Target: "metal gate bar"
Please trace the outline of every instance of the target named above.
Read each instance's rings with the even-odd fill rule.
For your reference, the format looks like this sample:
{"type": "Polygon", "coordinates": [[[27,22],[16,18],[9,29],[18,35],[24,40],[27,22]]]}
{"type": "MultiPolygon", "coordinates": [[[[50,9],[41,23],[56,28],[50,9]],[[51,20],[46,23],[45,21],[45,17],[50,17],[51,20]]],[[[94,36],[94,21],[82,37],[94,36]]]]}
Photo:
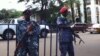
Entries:
{"type": "MultiPolygon", "coordinates": [[[[46,37],[42,37],[44,38],[44,56],[46,56],[46,37]]],[[[46,28],[46,23],[45,25],[45,30],[46,28]]],[[[45,20],[46,22],[48,21],[46,20],[45,20]]]]}
{"type": "MultiPolygon", "coordinates": [[[[52,28],[51,26],[50,33],[50,56],[52,56],[52,28]]],[[[49,25],[52,26],[52,25],[53,24],[49,25]]]]}
{"type": "MultiPolygon", "coordinates": [[[[55,56],[58,56],[58,27],[56,25],[56,44],[55,48],[56,46],[55,52],[55,56]]],[[[51,26],[50,33],[50,56],[52,56],[52,38],[53,28],[51,26]]],[[[8,33],[7,44],[7,56],[9,56],[9,35],[8,33]]],[[[44,37],[44,56],[46,56],[46,37],[44,37]]],[[[8,25],[8,30],[9,28],[9,23],[8,25]]],[[[17,39],[16,40],[16,45],[17,43],[17,39]]],[[[39,50],[38,48],[38,52],[39,54],[39,50]]],[[[49,25],[52,26],[52,25],[53,24],[49,25]]],[[[17,37],[17,35],[15,36],[17,37]]],[[[16,28],[17,28],[17,27],[16,26],[16,28]]],[[[16,31],[17,33],[17,30],[16,31]]],[[[39,41],[39,40],[38,39],[38,41],[39,41]]]]}
{"type": "Polygon", "coordinates": [[[44,38],[44,56],[46,56],[46,38],[44,38]]]}
{"type": "Polygon", "coordinates": [[[58,26],[56,24],[56,55],[54,56],[58,56],[58,26]]]}
{"type": "MultiPolygon", "coordinates": [[[[7,56],[9,56],[9,33],[7,34],[8,35],[7,38],[7,56]]],[[[9,23],[8,25],[8,30],[9,28],[9,23]]],[[[8,31],[9,32],[9,29],[8,31]]]]}

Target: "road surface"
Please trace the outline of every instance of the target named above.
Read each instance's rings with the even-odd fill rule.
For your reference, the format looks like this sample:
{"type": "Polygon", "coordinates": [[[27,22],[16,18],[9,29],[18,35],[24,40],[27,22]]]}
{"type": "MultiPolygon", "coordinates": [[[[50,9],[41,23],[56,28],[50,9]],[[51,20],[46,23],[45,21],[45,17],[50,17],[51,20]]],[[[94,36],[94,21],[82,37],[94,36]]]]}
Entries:
{"type": "MultiPolygon", "coordinates": [[[[83,43],[79,45],[78,42],[79,41],[77,38],[77,42],[76,45],[74,45],[75,56],[100,56],[100,34],[95,34],[83,33],[79,33],[79,34],[85,42],[85,44],[83,44],[83,43]]],[[[7,56],[7,41],[4,41],[0,40],[0,56],[7,56]]],[[[56,50],[56,37],[55,33],[53,34],[52,35],[52,54],[51,52],[52,56],[55,56],[56,50]]],[[[50,36],[51,36],[49,33],[48,38],[46,38],[46,48],[45,46],[46,50],[45,52],[46,52],[45,56],[50,56],[50,38],[51,40],[50,36]]],[[[13,55],[15,48],[15,42],[16,44],[15,40],[10,40],[10,41],[9,45],[10,43],[9,48],[10,46],[9,51],[9,56],[13,56],[13,55]]],[[[39,52],[39,56],[44,56],[44,38],[42,38],[40,39],[39,52]]],[[[58,50],[57,48],[58,52],[57,50],[57,55],[60,56],[59,48],[58,50]]]]}

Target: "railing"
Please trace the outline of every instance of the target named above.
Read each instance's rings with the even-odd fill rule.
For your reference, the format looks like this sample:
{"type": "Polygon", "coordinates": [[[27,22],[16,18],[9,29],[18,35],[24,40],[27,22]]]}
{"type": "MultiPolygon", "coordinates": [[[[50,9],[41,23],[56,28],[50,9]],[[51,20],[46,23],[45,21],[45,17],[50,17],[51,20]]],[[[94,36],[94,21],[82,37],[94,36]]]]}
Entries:
{"type": "MultiPolygon", "coordinates": [[[[47,37],[45,38],[39,38],[39,56],[58,56],[59,52],[58,54],[58,29],[57,28],[59,27],[56,27],[55,33],[54,31],[53,33],[53,28],[51,26],[50,31],[47,37]],[[42,40],[42,44],[41,42],[42,40]]],[[[14,52],[12,54],[11,51],[13,50],[10,50],[10,46],[9,42],[10,44],[10,39],[8,39],[9,37],[9,33],[8,36],[7,40],[4,41],[7,41],[7,54],[5,56],[13,56],[14,52]],[[10,55],[10,54],[11,54],[12,55],[10,55]]],[[[17,25],[15,24],[0,24],[1,25],[8,25],[8,30],[10,27],[10,25],[17,25]]],[[[15,45],[16,45],[17,41],[16,41],[15,45]]],[[[13,47],[17,48],[15,46],[13,47]]],[[[3,48],[0,49],[1,51],[2,49],[3,48]]],[[[14,48],[13,51],[15,50],[14,48]]],[[[17,31],[17,30],[16,29],[16,31],[17,31]]],[[[16,37],[17,37],[17,36],[16,35],[16,37]]],[[[15,39],[14,40],[15,42],[15,39]]],[[[2,42],[2,44],[3,44],[3,43],[2,42]]],[[[13,46],[13,45],[12,44],[12,46],[13,46]]],[[[5,46],[4,45],[4,47],[5,47],[5,46]]],[[[2,53],[2,55],[3,55],[3,54],[2,53]]],[[[1,56],[1,55],[0,54],[0,56],[1,56]]]]}

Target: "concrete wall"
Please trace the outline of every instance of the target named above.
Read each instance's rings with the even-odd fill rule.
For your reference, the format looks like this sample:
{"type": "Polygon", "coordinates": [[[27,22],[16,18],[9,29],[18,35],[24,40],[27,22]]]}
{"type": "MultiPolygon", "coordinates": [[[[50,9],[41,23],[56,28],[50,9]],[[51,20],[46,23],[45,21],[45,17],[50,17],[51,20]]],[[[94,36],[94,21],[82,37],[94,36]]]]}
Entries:
{"type": "MultiPolygon", "coordinates": [[[[96,11],[96,7],[98,7],[99,9],[99,21],[100,23],[100,5],[96,5],[95,2],[95,0],[90,0],[91,2],[91,4],[86,6],[86,7],[90,7],[91,11],[91,23],[95,24],[96,22],[97,24],[97,18],[96,11]]],[[[83,0],[80,0],[80,5],[81,3],[80,7],[82,16],[81,17],[81,21],[83,24],[85,19],[84,16],[84,9],[83,0]]]]}
{"type": "Polygon", "coordinates": [[[91,12],[91,20],[93,24],[97,23],[96,11],[96,9],[95,0],[91,0],[91,6],[90,4],[91,12]]]}
{"type": "Polygon", "coordinates": [[[81,21],[83,24],[85,20],[84,15],[84,9],[83,0],[78,0],[80,1],[80,5],[81,13],[81,21]]]}

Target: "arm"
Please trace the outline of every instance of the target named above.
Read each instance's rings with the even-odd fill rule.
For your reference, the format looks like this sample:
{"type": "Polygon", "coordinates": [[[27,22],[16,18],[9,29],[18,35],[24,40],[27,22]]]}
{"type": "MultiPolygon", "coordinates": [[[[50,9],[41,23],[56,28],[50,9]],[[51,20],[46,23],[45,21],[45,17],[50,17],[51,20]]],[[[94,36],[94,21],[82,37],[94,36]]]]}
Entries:
{"type": "Polygon", "coordinates": [[[21,25],[17,24],[16,29],[16,48],[14,52],[14,56],[17,56],[18,51],[19,47],[19,43],[21,36],[21,32],[19,26],[21,25]]]}
{"type": "Polygon", "coordinates": [[[59,17],[58,17],[56,22],[59,28],[66,28],[70,27],[70,26],[67,21],[67,19],[59,17]]]}
{"type": "Polygon", "coordinates": [[[17,24],[16,29],[16,41],[17,43],[16,44],[19,42],[21,37],[22,33],[20,29],[20,24],[17,24]]]}
{"type": "Polygon", "coordinates": [[[57,25],[60,27],[58,28],[70,28],[70,25],[62,24],[57,25]]]}
{"type": "Polygon", "coordinates": [[[82,42],[85,43],[80,36],[76,33],[74,31],[72,28],[70,28],[74,36],[74,40],[76,43],[76,38],[80,39],[79,44],[82,42]]]}
{"type": "Polygon", "coordinates": [[[14,56],[17,56],[19,48],[23,47],[24,46],[23,42],[25,42],[27,38],[26,35],[27,37],[27,32],[25,32],[21,39],[17,44],[14,54],[14,56]],[[25,37],[26,37],[26,38],[25,39],[25,37]]]}
{"type": "Polygon", "coordinates": [[[39,39],[40,35],[39,37],[40,33],[40,27],[38,23],[37,22],[33,22],[35,23],[35,30],[34,31],[36,38],[37,43],[39,43],[39,39]]]}
{"type": "Polygon", "coordinates": [[[82,42],[85,43],[80,36],[76,33],[74,33],[74,37],[75,36],[80,39],[79,44],[82,42]]]}
{"type": "Polygon", "coordinates": [[[18,24],[16,30],[16,36],[17,42],[16,40],[17,44],[16,42],[16,48],[14,54],[14,56],[17,56],[19,48],[23,47],[23,43],[26,38],[24,38],[28,32],[26,31],[27,32],[22,32],[22,28],[23,29],[21,25],[20,26],[21,22],[18,22],[18,24]]]}

